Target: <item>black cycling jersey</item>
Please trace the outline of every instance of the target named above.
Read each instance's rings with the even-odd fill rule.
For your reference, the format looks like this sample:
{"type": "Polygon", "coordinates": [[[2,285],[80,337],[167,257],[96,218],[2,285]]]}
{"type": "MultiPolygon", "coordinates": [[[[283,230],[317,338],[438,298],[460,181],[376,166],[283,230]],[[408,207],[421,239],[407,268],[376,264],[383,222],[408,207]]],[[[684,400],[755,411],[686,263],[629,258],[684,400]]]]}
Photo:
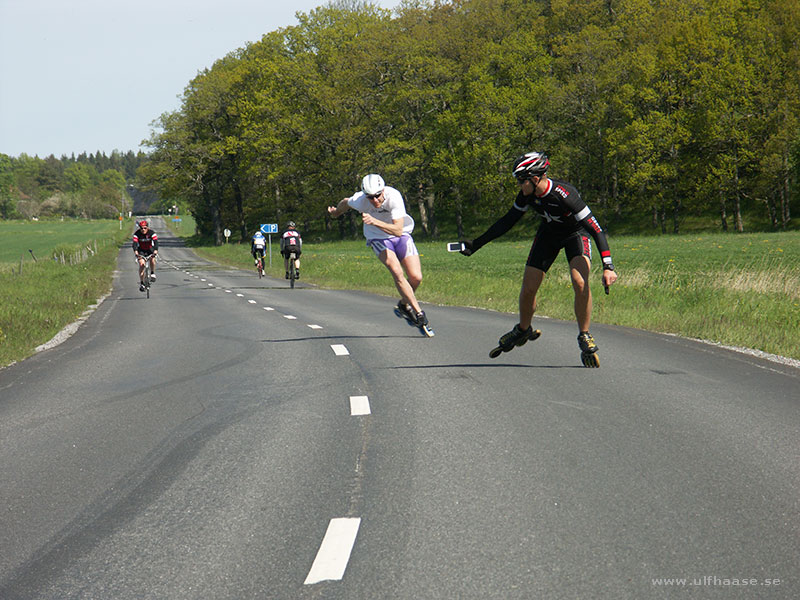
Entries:
{"type": "Polygon", "coordinates": [[[541,197],[534,194],[526,196],[519,192],[511,209],[484,233],[472,242],[474,251],[494,239],[506,233],[516,224],[529,209],[533,209],[544,218],[536,237],[545,234],[548,238],[565,240],[584,229],[593,238],[602,257],[604,269],[613,269],[608,243],[605,234],[591,211],[581,198],[577,190],[569,184],[560,180],[548,179],[548,190],[541,197]]]}
{"type": "Polygon", "coordinates": [[[134,232],[132,245],[134,252],[146,255],[152,254],[156,250],[158,250],[158,236],[152,229],[148,229],[147,234],[140,228],[134,232]]]}

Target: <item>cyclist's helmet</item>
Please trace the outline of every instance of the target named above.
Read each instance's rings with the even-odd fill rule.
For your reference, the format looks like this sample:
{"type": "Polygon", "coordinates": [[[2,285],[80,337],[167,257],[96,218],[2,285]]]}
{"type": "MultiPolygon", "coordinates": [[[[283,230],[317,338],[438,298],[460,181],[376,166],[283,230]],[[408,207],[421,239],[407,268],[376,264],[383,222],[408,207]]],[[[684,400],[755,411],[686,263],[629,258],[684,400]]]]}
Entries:
{"type": "Polygon", "coordinates": [[[149,224],[147,220],[142,220],[139,222],[139,226],[141,227],[145,227],[150,225],[149,224]]]}
{"type": "Polygon", "coordinates": [[[537,152],[529,152],[516,159],[512,172],[517,179],[525,179],[531,177],[543,175],[547,170],[550,164],[548,158],[545,154],[537,152]]]}
{"type": "Polygon", "coordinates": [[[296,226],[295,222],[291,221],[289,221],[287,225],[287,228],[292,229],[296,228],[296,226]]]}
{"type": "Polygon", "coordinates": [[[383,178],[377,174],[370,174],[363,177],[361,186],[362,190],[366,195],[373,196],[377,195],[386,187],[383,178]]]}

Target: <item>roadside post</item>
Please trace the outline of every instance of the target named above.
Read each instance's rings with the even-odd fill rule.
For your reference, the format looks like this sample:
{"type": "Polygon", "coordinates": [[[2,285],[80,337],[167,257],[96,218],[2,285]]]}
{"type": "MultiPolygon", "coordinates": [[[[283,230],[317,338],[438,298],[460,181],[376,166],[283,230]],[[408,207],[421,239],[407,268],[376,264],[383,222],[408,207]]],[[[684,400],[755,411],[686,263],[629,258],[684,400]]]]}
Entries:
{"type": "Polygon", "coordinates": [[[231,233],[230,229],[226,228],[223,233],[226,239],[226,245],[228,242],[228,238],[230,237],[231,233]]]}
{"type": "Polygon", "coordinates": [[[270,268],[272,265],[271,237],[271,233],[278,233],[278,225],[275,223],[272,224],[262,224],[260,228],[262,233],[268,235],[269,247],[269,262],[270,268]]]}

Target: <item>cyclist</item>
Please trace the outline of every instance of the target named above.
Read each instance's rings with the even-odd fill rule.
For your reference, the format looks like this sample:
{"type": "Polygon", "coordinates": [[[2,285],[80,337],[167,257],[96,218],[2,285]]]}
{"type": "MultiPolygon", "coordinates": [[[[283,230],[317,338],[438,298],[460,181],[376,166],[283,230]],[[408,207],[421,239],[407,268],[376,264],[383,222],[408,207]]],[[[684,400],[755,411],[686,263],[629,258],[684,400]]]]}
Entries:
{"type": "MultiPolygon", "coordinates": [[[[603,269],[602,282],[606,288],[615,282],[617,278],[606,237],[598,222],[573,186],[565,182],[548,178],[546,173],[550,163],[546,155],[538,152],[528,152],[516,160],[512,171],[517,180],[520,190],[510,210],[477,239],[464,241],[465,248],[460,252],[468,257],[487,243],[509,231],[522,217],[531,208],[543,217],[533,241],[527,261],[519,298],[519,322],[511,331],[500,338],[499,345],[511,347],[535,338],[531,325],[536,306],[536,295],[547,271],[563,247],[569,265],[574,295],[574,309],[579,331],[578,342],[586,365],[585,355],[596,352],[597,346],[589,331],[592,306],[592,297],[588,282],[591,263],[591,246],[586,232],[592,237],[601,255],[603,269]]],[[[600,366],[597,362],[586,366],[600,366]]]]}
{"type": "Polygon", "coordinates": [[[140,291],[145,291],[144,277],[145,261],[150,261],[150,280],[155,282],[156,278],[155,270],[156,260],[158,253],[158,237],[156,233],[149,228],[149,224],[147,220],[142,220],[138,223],[139,227],[133,234],[133,250],[139,266],[140,291]]]}
{"type": "Polygon", "coordinates": [[[251,254],[254,259],[254,266],[258,266],[258,261],[259,255],[262,260],[262,266],[265,255],[267,241],[263,234],[260,230],[257,230],[251,240],[251,254]]]}
{"type": "Polygon", "coordinates": [[[285,278],[289,279],[289,253],[295,252],[295,276],[298,280],[300,276],[300,262],[299,258],[302,251],[302,239],[300,234],[296,229],[296,224],[292,221],[288,221],[287,228],[282,234],[280,240],[280,251],[284,258],[285,273],[285,278]]]}
{"type": "Polygon", "coordinates": [[[362,214],[364,236],[368,245],[393,276],[395,285],[401,296],[398,308],[411,316],[419,326],[428,326],[428,321],[415,296],[415,292],[422,280],[420,257],[411,235],[415,222],[406,212],[403,197],[397,189],[385,185],[383,178],[377,174],[368,174],[362,180],[361,191],[340,201],[337,206],[329,206],[327,210],[331,217],[338,217],[350,209],[356,210],[362,214]]]}

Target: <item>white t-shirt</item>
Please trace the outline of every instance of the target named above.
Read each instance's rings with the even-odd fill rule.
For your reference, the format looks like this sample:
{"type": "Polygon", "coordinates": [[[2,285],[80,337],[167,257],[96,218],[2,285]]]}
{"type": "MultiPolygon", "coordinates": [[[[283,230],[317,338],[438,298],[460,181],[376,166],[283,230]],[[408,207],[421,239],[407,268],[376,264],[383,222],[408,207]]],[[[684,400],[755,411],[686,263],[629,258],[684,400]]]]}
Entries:
{"type": "MultiPolygon", "coordinates": [[[[415,225],[412,217],[406,213],[403,197],[397,189],[385,186],[383,196],[383,203],[377,208],[367,199],[365,193],[360,191],[348,199],[348,205],[361,213],[366,213],[381,221],[391,224],[396,219],[403,219],[403,233],[411,233],[415,225]]],[[[386,239],[394,237],[374,225],[363,225],[363,233],[366,239],[386,239]]]]}

